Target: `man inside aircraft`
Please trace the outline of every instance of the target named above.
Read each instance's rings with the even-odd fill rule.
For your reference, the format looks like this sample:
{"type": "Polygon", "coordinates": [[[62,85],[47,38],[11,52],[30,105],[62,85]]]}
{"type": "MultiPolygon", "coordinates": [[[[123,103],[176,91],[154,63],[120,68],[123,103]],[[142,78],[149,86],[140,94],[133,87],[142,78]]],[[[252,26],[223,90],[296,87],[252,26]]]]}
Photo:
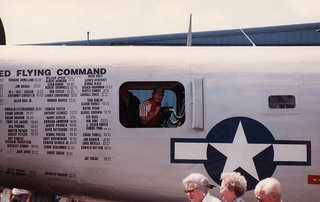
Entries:
{"type": "Polygon", "coordinates": [[[31,202],[31,192],[27,190],[15,188],[14,187],[11,191],[10,201],[13,202],[31,202]]]}
{"type": "Polygon", "coordinates": [[[120,107],[120,121],[123,126],[130,128],[135,128],[139,126],[139,110],[140,100],[129,91],[129,87],[127,83],[124,83],[120,88],[119,92],[120,98],[119,97],[120,107]]]}
{"type": "Polygon", "coordinates": [[[257,202],[282,202],[281,199],[281,185],[279,181],[277,179],[273,178],[267,178],[265,179],[260,181],[256,186],[254,191],[256,196],[257,202]]]}
{"type": "Polygon", "coordinates": [[[140,120],[143,127],[161,127],[162,121],[160,109],[161,109],[161,102],[163,98],[164,94],[164,90],[161,88],[156,88],[153,90],[152,97],[140,104],[140,120]]]}

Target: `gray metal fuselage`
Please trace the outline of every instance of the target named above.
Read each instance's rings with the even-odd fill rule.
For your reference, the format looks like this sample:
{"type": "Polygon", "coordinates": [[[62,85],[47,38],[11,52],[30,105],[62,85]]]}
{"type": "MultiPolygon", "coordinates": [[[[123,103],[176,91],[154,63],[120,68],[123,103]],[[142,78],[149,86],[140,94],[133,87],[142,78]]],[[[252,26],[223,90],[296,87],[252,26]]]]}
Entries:
{"type": "MultiPolygon", "coordinates": [[[[252,187],[257,181],[270,176],[277,178],[282,184],[283,190],[282,196],[284,201],[316,201],[319,197],[319,185],[308,182],[308,175],[320,175],[320,143],[318,134],[320,130],[320,101],[319,97],[320,75],[320,48],[314,47],[142,47],[0,47],[1,110],[0,115],[0,181],[2,186],[18,187],[50,193],[73,193],[127,201],[189,201],[183,192],[182,179],[192,172],[198,172],[206,175],[214,185],[219,186],[216,173],[237,170],[251,175],[248,184],[252,187]],[[145,128],[141,127],[131,128],[124,127],[119,120],[119,87],[126,82],[139,90],[143,90],[153,83],[161,85],[168,90],[175,82],[183,85],[183,92],[179,92],[176,103],[186,105],[183,123],[177,127],[145,128]],[[296,105],[292,108],[271,108],[268,102],[269,96],[294,95],[296,105]],[[254,146],[267,145],[272,155],[267,157],[269,164],[262,164],[252,152],[257,152],[254,146]],[[251,124],[260,123],[270,132],[268,141],[254,128],[250,130],[251,124]],[[227,133],[216,131],[231,128],[227,133]],[[38,70],[49,70],[42,73],[38,70]]],[[[243,197],[247,201],[255,201],[252,188],[243,197]]],[[[219,198],[219,188],[214,188],[211,193],[219,198]]]]}

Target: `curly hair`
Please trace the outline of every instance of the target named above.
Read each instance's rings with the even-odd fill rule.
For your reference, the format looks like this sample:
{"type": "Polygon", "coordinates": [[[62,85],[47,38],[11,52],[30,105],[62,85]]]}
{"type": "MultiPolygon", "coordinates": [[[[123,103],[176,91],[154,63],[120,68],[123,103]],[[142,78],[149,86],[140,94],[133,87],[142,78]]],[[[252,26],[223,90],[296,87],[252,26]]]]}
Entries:
{"type": "Polygon", "coordinates": [[[227,187],[229,191],[234,191],[236,196],[238,197],[242,196],[245,192],[247,188],[247,182],[245,178],[240,173],[236,172],[228,172],[226,173],[222,173],[221,176],[221,180],[223,180],[227,187]]]}

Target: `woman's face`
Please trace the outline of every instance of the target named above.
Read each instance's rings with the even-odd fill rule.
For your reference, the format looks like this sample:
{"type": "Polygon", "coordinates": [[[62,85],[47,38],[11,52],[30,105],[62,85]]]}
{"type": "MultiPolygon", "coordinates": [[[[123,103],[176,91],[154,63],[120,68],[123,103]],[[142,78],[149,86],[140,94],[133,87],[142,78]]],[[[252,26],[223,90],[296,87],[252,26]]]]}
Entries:
{"type": "Polygon", "coordinates": [[[203,191],[198,187],[197,186],[195,183],[188,183],[185,191],[190,201],[195,202],[201,202],[203,199],[205,195],[203,191]]]}
{"type": "Polygon", "coordinates": [[[235,191],[231,191],[229,190],[227,185],[224,180],[223,180],[220,187],[220,194],[222,198],[223,201],[228,202],[232,202],[235,198],[236,200],[236,196],[234,192],[235,191]]]}

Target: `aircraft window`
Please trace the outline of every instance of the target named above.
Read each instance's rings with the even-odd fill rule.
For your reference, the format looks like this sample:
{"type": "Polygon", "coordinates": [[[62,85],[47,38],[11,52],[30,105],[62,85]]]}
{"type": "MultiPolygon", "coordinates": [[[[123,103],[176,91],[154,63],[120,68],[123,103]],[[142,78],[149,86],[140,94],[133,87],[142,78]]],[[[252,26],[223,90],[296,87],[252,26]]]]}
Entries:
{"type": "Polygon", "coordinates": [[[120,122],[124,127],[131,128],[148,128],[152,127],[171,128],[179,127],[185,122],[185,94],[183,85],[178,82],[124,82],[119,89],[119,114],[120,122]]]}
{"type": "Polygon", "coordinates": [[[269,96],[268,100],[269,106],[271,109],[278,108],[295,108],[296,104],[295,100],[295,96],[291,95],[271,95],[273,96],[269,96]]]}

